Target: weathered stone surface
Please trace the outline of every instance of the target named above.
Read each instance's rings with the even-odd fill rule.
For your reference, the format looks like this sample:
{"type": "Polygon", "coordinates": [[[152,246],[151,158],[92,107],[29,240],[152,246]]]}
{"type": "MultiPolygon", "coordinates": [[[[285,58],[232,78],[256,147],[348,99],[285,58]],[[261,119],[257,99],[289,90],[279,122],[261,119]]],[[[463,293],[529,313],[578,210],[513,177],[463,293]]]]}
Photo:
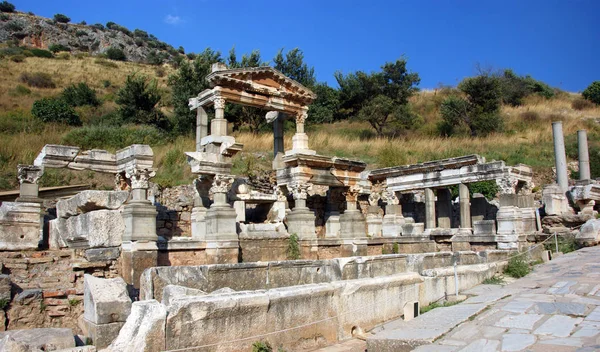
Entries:
{"type": "Polygon", "coordinates": [[[56,352],[96,352],[97,350],[96,346],[90,345],[86,345],[88,346],[81,346],[65,349],[63,349],[55,351],[56,352]]]}
{"type": "Polygon", "coordinates": [[[34,161],[34,165],[55,168],[66,167],[76,156],[79,152],[80,148],[78,147],[57,145],[47,144],[42,149],[34,161]]]}
{"type": "Polygon", "coordinates": [[[66,218],[84,213],[103,209],[114,210],[119,209],[128,198],[130,193],[127,191],[111,191],[85,190],[70,198],[65,200],[59,200],[56,205],[57,213],[58,217],[66,218]]]}
{"type": "Polygon", "coordinates": [[[123,322],[116,322],[105,324],[95,324],[84,319],[83,320],[87,334],[91,338],[92,342],[97,349],[102,349],[107,347],[115,340],[125,323],[123,322]]]}
{"type": "Polygon", "coordinates": [[[576,237],[576,240],[581,243],[587,245],[593,245],[597,244],[600,240],[600,219],[593,219],[588,221],[581,226],[579,233],[576,237]]]}
{"type": "Polygon", "coordinates": [[[155,300],[134,302],[132,306],[131,313],[115,341],[109,346],[108,351],[119,352],[157,352],[165,349],[165,326],[167,314],[166,307],[155,300]]]}
{"type": "Polygon", "coordinates": [[[123,218],[119,210],[98,210],[68,218],[66,221],[66,236],[62,236],[68,242],[87,241],[87,246],[92,247],[112,247],[121,246],[122,238],[125,228],[123,218]]]}
{"type": "Polygon", "coordinates": [[[117,171],[122,172],[130,168],[136,168],[141,170],[146,169],[150,170],[153,166],[153,151],[149,145],[133,144],[116,152],[117,171]]]}
{"type": "Polygon", "coordinates": [[[171,301],[179,297],[192,296],[200,296],[208,294],[203,291],[196,289],[175,285],[168,285],[163,289],[162,300],[162,304],[168,307],[171,303],[171,301]]]}
{"type": "Polygon", "coordinates": [[[6,336],[0,340],[0,352],[26,352],[41,351],[38,349],[32,349],[26,344],[22,342],[17,341],[9,336],[6,336]]]}
{"type": "Polygon", "coordinates": [[[46,351],[58,349],[62,349],[75,347],[75,342],[73,333],[71,329],[61,328],[39,328],[41,329],[13,330],[4,332],[0,332],[0,339],[3,339],[8,336],[18,342],[24,343],[32,348],[45,350],[46,351]]]}
{"type": "Polygon", "coordinates": [[[9,301],[10,301],[11,297],[11,284],[10,275],[0,274],[0,301],[4,300],[9,301]]]}
{"type": "Polygon", "coordinates": [[[86,250],[84,255],[87,260],[92,262],[95,261],[105,261],[118,259],[120,255],[120,247],[110,247],[108,248],[94,248],[86,250]]]}
{"type": "Polygon", "coordinates": [[[559,315],[555,315],[550,318],[534,331],[534,334],[539,335],[549,335],[553,337],[568,337],[577,324],[578,324],[584,320],[581,318],[572,318],[567,316],[559,315]]]}
{"type": "Polygon", "coordinates": [[[94,149],[92,150],[84,151],[75,157],[74,161],[69,163],[67,167],[71,169],[80,170],[90,170],[109,173],[116,173],[117,171],[116,160],[115,155],[103,150],[94,149]]]}
{"type": "Polygon", "coordinates": [[[84,308],[85,310],[84,317],[89,321],[96,324],[104,324],[116,322],[124,322],[129,314],[131,309],[131,301],[127,292],[127,286],[125,282],[122,278],[106,279],[99,278],[86,274],[84,278],[84,308]]]}
{"type": "Polygon", "coordinates": [[[520,351],[531,345],[535,343],[536,339],[534,335],[528,334],[506,334],[502,336],[502,351],[520,351]]]}
{"type": "Polygon", "coordinates": [[[37,249],[41,236],[42,221],[43,217],[40,204],[36,203],[16,202],[4,202],[0,207],[0,250],[20,250],[37,249]]]}

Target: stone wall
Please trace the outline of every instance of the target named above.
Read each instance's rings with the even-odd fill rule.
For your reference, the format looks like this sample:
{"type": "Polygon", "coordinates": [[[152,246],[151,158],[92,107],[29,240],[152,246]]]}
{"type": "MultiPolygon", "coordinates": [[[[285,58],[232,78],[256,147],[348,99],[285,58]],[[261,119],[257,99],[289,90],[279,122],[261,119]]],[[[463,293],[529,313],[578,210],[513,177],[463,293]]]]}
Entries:
{"type": "Polygon", "coordinates": [[[1,314],[0,323],[6,318],[6,324],[0,324],[0,330],[8,329],[12,330],[19,329],[45,327],[67,327],[76,332],[81,332],[77,320],[83,312],[83,275],[87,273],[99,277],[111,278],[119,276],[120,266],[119,260],[120,250],[117,246],[112,248],[99,248],[84,250],[59,250],[8,252],[0,252],[0,268],[3,274],[7,276],[10,283],[8,298],[8,302],[1,314]]]}
{"type": "Polygon", "coordinates": [[[157,187],[152,187],[151,196],[154,196],[154,202],[157,207],[158,212],[157,221],[157,235],[169,239],[179,236],[191,237],[191,212],[194,205],[194,191],[192,185],[185,185],[170,188],[166,188],[161,190],[157,187]]]}

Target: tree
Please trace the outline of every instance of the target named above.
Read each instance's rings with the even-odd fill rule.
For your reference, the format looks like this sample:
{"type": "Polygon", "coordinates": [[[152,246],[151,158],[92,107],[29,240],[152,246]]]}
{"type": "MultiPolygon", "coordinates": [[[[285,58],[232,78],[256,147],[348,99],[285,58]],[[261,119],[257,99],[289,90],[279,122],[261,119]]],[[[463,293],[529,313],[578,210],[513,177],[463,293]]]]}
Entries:
{"type": "Polygon", "coordinates": [[[316,82],[316,80],[313,67],[309,67],[304,61],[304,56],[302,51],[298,48],[295,48],[287,52],[285,56],[283,54],[283,49],[280,49],[273,60],[274,64],[274,68],[278,70],[288,77],[309,88],[313,86],[316,82]]]}
{"type": "Polygon", "coordinates": [[[79,116],[70,105],[60,98],[42,98],[42,99],[35,101],[31,111],[33,116],[44,122],[64,123],[70,125],[80,125],[81,123],[79,116]]]}
{"type": "Polygon", "coordinates": [[[600,105],[600,81],[595,81],[589,85],[582,93],[582,95],[585,99],[590,101],[596,104],[600,105]]]}
{"type": "Polygon", "coordinates": [[[6,1],[2,1],[1,3],[0,1],[0,12],[4,12],[11,13],[15,11],[15,5],[6,1]]]}
{"type": "Polygon", "coordinates": [[[523,104],[523,99],[530,95],[536,94],[546,98],[550,98],[554,96],[554,90],[548,85],[529,76],[518,76],[511,69],[506,69],[498,76],[501,88],[502,102],[513,106],[518,106],[523,104]]]}
{"type": "Polygon", "coordinates": [[[125,54],[122,49],[114,47],[110,47],[112,48],[107,49],[106,53],[105,53],[108,59],[119,61],[126,61],[127,59],[125,54]]]}
{"type": "Polygon", "coordinates": [[[325,83],[318,82],[312,88],[313,92],[318,96],[315,100],[309,107],[307,123],[311,124],[326,123],[333,123],[339,107],[339,92],[325,83]]]}
{"type": "Polygon", "coordinates": [[[54,15],[54,21],[58,22],[59,23],[67,23],[71,21],[71,18],[63,14],[62,14],[59,13],[54,15]]]}
{"type": "Polygon", "coordinates": [[[99,106],[100,102],[96,95],[96,91],[92,89],[84,82],[80,82],[77,86],[73,84],[67,87],[63,90],[62,95],[63,100],[73,107],[89,105],[90,106],[99,106]]]}
{"type": "Polygon", "coordinates": [[[199,93],[208,88],[208,84],[204,79],[211,71],[211,64],[218,62],[223,62],[220,52],[216,52],[209,48],[198,54],[192,64],[185,59],[181,64],[176,74],[170,75],[168,84],[172,89],[172,100],[174,108],[174,132],[178,134],[184,134],[193,132],[196,120],[195,115],[195,111],[190,111],[188,104],[190,98],[197,96],[199,93]]]}
{"type": "Polygon", "coordinates": [[[384,132],[384,129],[387,125],[392,115],[395,108],[395,105],[393,100],[387,96],[383,95],[378,95],[365,104],[358,113],[358,117],[360,120],[368,122],[375,130],[378,136],[382,136],[384,132]]]}
{"type": "Polygon", "coordinates": [[[119,106],[118,111],[124,122],[132,123],[152,125],[162,129],[168,129],[168,121],[164,115],[157,106],[161,100],[161,96],[158,90],[156,80],[150,80],[145,76],[134,73],[127,76],[124,86],[118,92],[116,102],[119,106]]]}

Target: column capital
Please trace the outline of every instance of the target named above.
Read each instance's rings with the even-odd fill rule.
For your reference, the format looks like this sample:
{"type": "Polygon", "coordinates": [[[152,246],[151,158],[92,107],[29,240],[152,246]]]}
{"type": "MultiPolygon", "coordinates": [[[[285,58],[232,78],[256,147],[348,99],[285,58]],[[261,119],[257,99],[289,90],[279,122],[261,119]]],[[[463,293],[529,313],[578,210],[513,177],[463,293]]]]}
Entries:
{"type": "Polygon", "coordinates": [[[308,197],[308,191],[312,189],[312,184],[307,182],[294,182],[289,186],[290,192],[295,200],[306,200],[308,197]]]}
{"type": "Polygon", "coordinates": [[[125,173],[125,177],[131,181],[131,189],[149,189],[149,179],[155,176],[156,172],[151,170],[145,169],[140,169],[133,167],[127,169],[125,173]]]}
{"type": "Polygon", "coordinates": [[[27,184],[37,184],[40,177],[43,175],[44,171],[43,167],[33,165],[29,165],[19,164],[17,167],[17,177],[20,184],[26,183],[27,184]]]}
{"type": "Polygon", "coordinates": [[[210,189],[210,193],[214,194],[217,193],[227,193],[231,187],[234,181],[234,175],[218,174],[216,175],[215,175],[212,182],[212,186],[210,189]]]}
{"type": "Polygon", "coordinates": [[[383,191],[382,197],[383,201],[387,203],[389,205],[397,205],[399,204],[399,200],[395,192],[387,189],[383,191]]]}
{"type": "Polygon", "coordinates": [[[305,124],[305,122],[308,116],[308,110],[302,110],[296,114],[296,124],[305,124]]]}
{"type": "Polygon", "coordinates": [[[358,196],[361,188],[356,185],[353,185],[349,187],[343,193],[346,199],[346,203],[347,202],[355,203],[358,199],[358,196]]]}
{"type": "Polygon", "coordinates": [[[225,108],[226,100],[223,98],[219,96],[214,99],[214,108],[217,109],[223,109],[225,108]]]}

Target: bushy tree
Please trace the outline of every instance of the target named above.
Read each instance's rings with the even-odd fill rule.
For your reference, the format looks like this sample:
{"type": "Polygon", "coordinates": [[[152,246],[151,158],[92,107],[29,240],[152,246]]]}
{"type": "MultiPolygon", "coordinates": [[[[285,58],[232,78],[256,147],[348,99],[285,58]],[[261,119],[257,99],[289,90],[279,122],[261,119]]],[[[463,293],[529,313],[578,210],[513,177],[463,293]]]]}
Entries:
{"type": "Polygon", "coordinates": [[[600,105],[600,81],[595,81],[589,85],[582,93],[582,95],[585,99],[590,101],[596,104],[600,105]]]}
{"type": "Polygon", "coordinates": [[[190,111],[188,104],[189,99],[198,95],[199,93],[208,88],[208,84],[204,78],[211,72],[211,64],[218,62],[223,62],[220,52],[216,52],[207,47],[203,52],[198,54],[193,62],[187,62],[185,59],[181,64],[176,74],[171,75],[168,83],[172,90],[172,101],[174,108],[174,132],[178,134],[185,134],[194,131],[196,111],[190,111]]]}
{"type": "Polygon", "coordinates": [[[119,106],[118,111],[124,122],[152,125],[166,130],[169,126],[167,119],[158,107],[161,97],[157,87],[157,82],[154,80],[150,80],[145,76],[133,73],[127,76],[124,86],[119,90],[115,101],[119,106]]]}
{"type": "Polygon", "coordinates": [[[385,128],[392,117],[395,107],[394,101],[386,95],[379,95],[366,103],[361,109],[358,114],[358,118],[369,123],[375,130],[378,136],[382,136],[385,128]]]}
{"type": "Polygon", "coordinates": [[[312,88],[313,92],[318,96],[315,100],[309,107],[307,123],[311,124],[326,123],[333,123],[339,107],[339,94],[337,90],[329,86],[325,83],[316,83],[312,88]]]}
{"type": "Polygon", "coordinates": [[[536,94],[549,99],[554,96],[554,90],[548,85],[529,76],[519,76],[509,69],[505,69],[502,74],[498,75],[501,89],[502,102],[514,106],[518,106],[523,104],[523,99],[530,95],[536,94]]]}
{"type": "Polygon", "coordinates": [[[53,18],[55,19],[53,20],[59,23],[67,23],[71,21],[71,18],[63,14],[57,13],[59,14],[55,14],[53,18]]]}
{"type": "Polygon", "coordinates": [[[63,100],[73,107],[89,105],[90,106],[99,106],[100,102],[96,95],[96,91],[92,89],[84,82],[80,82],[79,84],[75,85],[73,84],[67,87],[63,90],[62,95],[63,100]]]}
{"type": "Polygon", "coordinates": [[[114,47],[110,47],[112,48],[107,49],[106,54],[105,52],[107,58],[112,60],[121,61],[126,61],[127,59],[125,54],[122,49],[114,47]]]}
{"type": "Polygon", "coordinates": [[[15,11],[15,5],[6,1],[2,1],[1,3],[0,1],[0,12],[4,12],[11,13],[15,11]]]}
{"type": "Polygon", "coordinates": [[[274,67],[288,77],[309,88],[313,86],[316,82],[316,80],[313,67],[309,67],[304,61],[304,53],[298,48],[294,48],[286,53],[284,57],[283,50],[281,48],[273,59],[274,67]]]}
{"type": "Polygon", "coordinates": [[[63,123],[71,125],[80,125],[81,123],[80,118],[73,108],[62,99],[60,98],[42,98],[42,99],[35,101],[32,108],[32,115],[44,122],[63,123]]]}

